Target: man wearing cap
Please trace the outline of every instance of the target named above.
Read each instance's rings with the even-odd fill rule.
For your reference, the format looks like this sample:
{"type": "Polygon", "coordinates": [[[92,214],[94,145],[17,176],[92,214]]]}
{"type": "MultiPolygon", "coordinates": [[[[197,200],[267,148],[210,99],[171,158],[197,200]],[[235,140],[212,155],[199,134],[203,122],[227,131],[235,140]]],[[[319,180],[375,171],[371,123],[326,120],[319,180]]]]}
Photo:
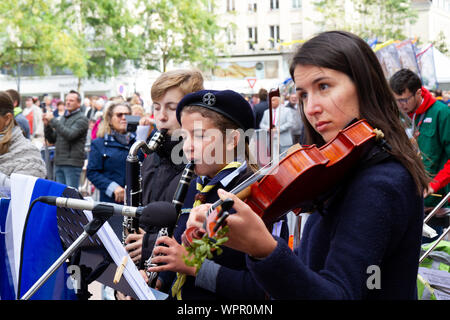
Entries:
{"type": "MultiPolygon", "coordinates": [[[[286,150],[293,145],[292,129],[296,127],[295,119],[297,119],[295,112],[295,110],[280,105],[280,97],[276,96],[271,98],[272,108],[272,118],[273,128],[278,129],[279,137],[279,153],[282,153],[286,150]]],[[[270,116],[269,109],[264,112],[260,125],[260,129],[270,130],[270,124],[269,120],[270,116]]]]}

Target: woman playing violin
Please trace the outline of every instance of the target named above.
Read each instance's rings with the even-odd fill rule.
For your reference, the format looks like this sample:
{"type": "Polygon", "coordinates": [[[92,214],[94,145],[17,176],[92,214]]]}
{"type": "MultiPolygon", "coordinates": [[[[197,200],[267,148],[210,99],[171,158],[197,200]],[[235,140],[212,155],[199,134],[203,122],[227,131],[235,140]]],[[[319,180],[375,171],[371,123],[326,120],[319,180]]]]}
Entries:
{"type": "MultiPolygon", "coordinates": [[[[299,247],[292,251],[284,241],[269,233],[262,219],[245,203],[232,194],[223,190],[217,191],[221,199],[232,198],[237,213],[229,216],[227,220],[229,240],[224,245],[248,254],[245,260],[252,275],[263,289],[274,299],[417,299],[416,285],[423,221],[423,190],[429,181],[422,165],[406,135],[399,118],[399,112],[376,56],[368,45],[360,38],[347,32],[332,31],[322,33],[303,44],[295,53],[290,69],[299,99],[308,144],[315,144],[319,147],[331,141],[343,129],[358,119],[365,119],[373,128],[377,128],[384,133],[384,143],[375,144],[358,159],[357,164],[348,171],[333,190],[326,190],[327,197],[321,197],[305,224],[299,247]]],[[[192,209],[187,226],[202,227],[209,204],[192,209]]],[[[309,189],[306,185],[298,189],[298,194],[302,193],[302,188],[309,189]]]]}

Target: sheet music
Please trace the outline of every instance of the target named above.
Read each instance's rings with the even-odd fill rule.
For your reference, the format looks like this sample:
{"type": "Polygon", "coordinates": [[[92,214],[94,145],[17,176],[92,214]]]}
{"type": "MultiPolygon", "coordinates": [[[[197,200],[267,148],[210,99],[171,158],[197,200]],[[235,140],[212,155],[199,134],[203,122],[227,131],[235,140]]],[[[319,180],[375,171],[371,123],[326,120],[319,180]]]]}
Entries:
{"type": "MultiPolygon", "coordinates": [[[[124,256],[128,256],[127,264],[123,273],[123,276],[129,284],[140,300],[164,300],[168,295],[162,292],[150,288],[145,281],[120,241],[109,224],[106,221],[98,231],[97,234],[100,239],[117,266],[121,264],[124,256]]],[[[90,211],[84,210],[85,215],[90,222],[92,219],[92,212],[90,211]]],[[[87,198],[84,200],[92,200],[87,198]]]]}

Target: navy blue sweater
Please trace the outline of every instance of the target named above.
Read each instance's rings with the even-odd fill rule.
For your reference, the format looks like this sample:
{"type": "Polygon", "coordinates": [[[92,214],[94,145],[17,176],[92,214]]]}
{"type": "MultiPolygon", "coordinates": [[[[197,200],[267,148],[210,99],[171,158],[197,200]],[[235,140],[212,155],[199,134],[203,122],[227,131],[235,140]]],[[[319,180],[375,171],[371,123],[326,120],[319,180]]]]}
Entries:
{"type": "Polygon", "coordinates": [[[411,175],[398,161],[387,160],[370,167],[357,171],[343,191],[320,212],[312,213],[306,223],[299,248],[292,252],[283,240],[278,239],[278,246],[266,259],[256,260],[247,256],[247,265],[253,276],[274,299],[417,299],[416,284],[423,220],[423,198],[418,193],[411,175]],[[376,279],[380,280],[378,287],[376,279]]]}

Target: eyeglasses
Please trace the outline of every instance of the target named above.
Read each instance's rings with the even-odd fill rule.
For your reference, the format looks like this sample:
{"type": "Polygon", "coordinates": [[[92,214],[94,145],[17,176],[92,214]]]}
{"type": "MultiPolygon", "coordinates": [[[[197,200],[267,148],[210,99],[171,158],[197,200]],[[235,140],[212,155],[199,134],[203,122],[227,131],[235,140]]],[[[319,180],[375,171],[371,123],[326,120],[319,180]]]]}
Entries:
{"type": "Polygon", "coordinates": [[[396,99],[397,102],[401,104],[406,104],[409,100],[409,99],[413,97],[415,95],[412,95],[406,98],[404,98],[396,99]]]}
{"type": "Polygon", "coordinates": [[[122,118],[123,116],[127,116],[131,114],[129,113],[116,113],[113,115],[119,118],[122,118]]]}

